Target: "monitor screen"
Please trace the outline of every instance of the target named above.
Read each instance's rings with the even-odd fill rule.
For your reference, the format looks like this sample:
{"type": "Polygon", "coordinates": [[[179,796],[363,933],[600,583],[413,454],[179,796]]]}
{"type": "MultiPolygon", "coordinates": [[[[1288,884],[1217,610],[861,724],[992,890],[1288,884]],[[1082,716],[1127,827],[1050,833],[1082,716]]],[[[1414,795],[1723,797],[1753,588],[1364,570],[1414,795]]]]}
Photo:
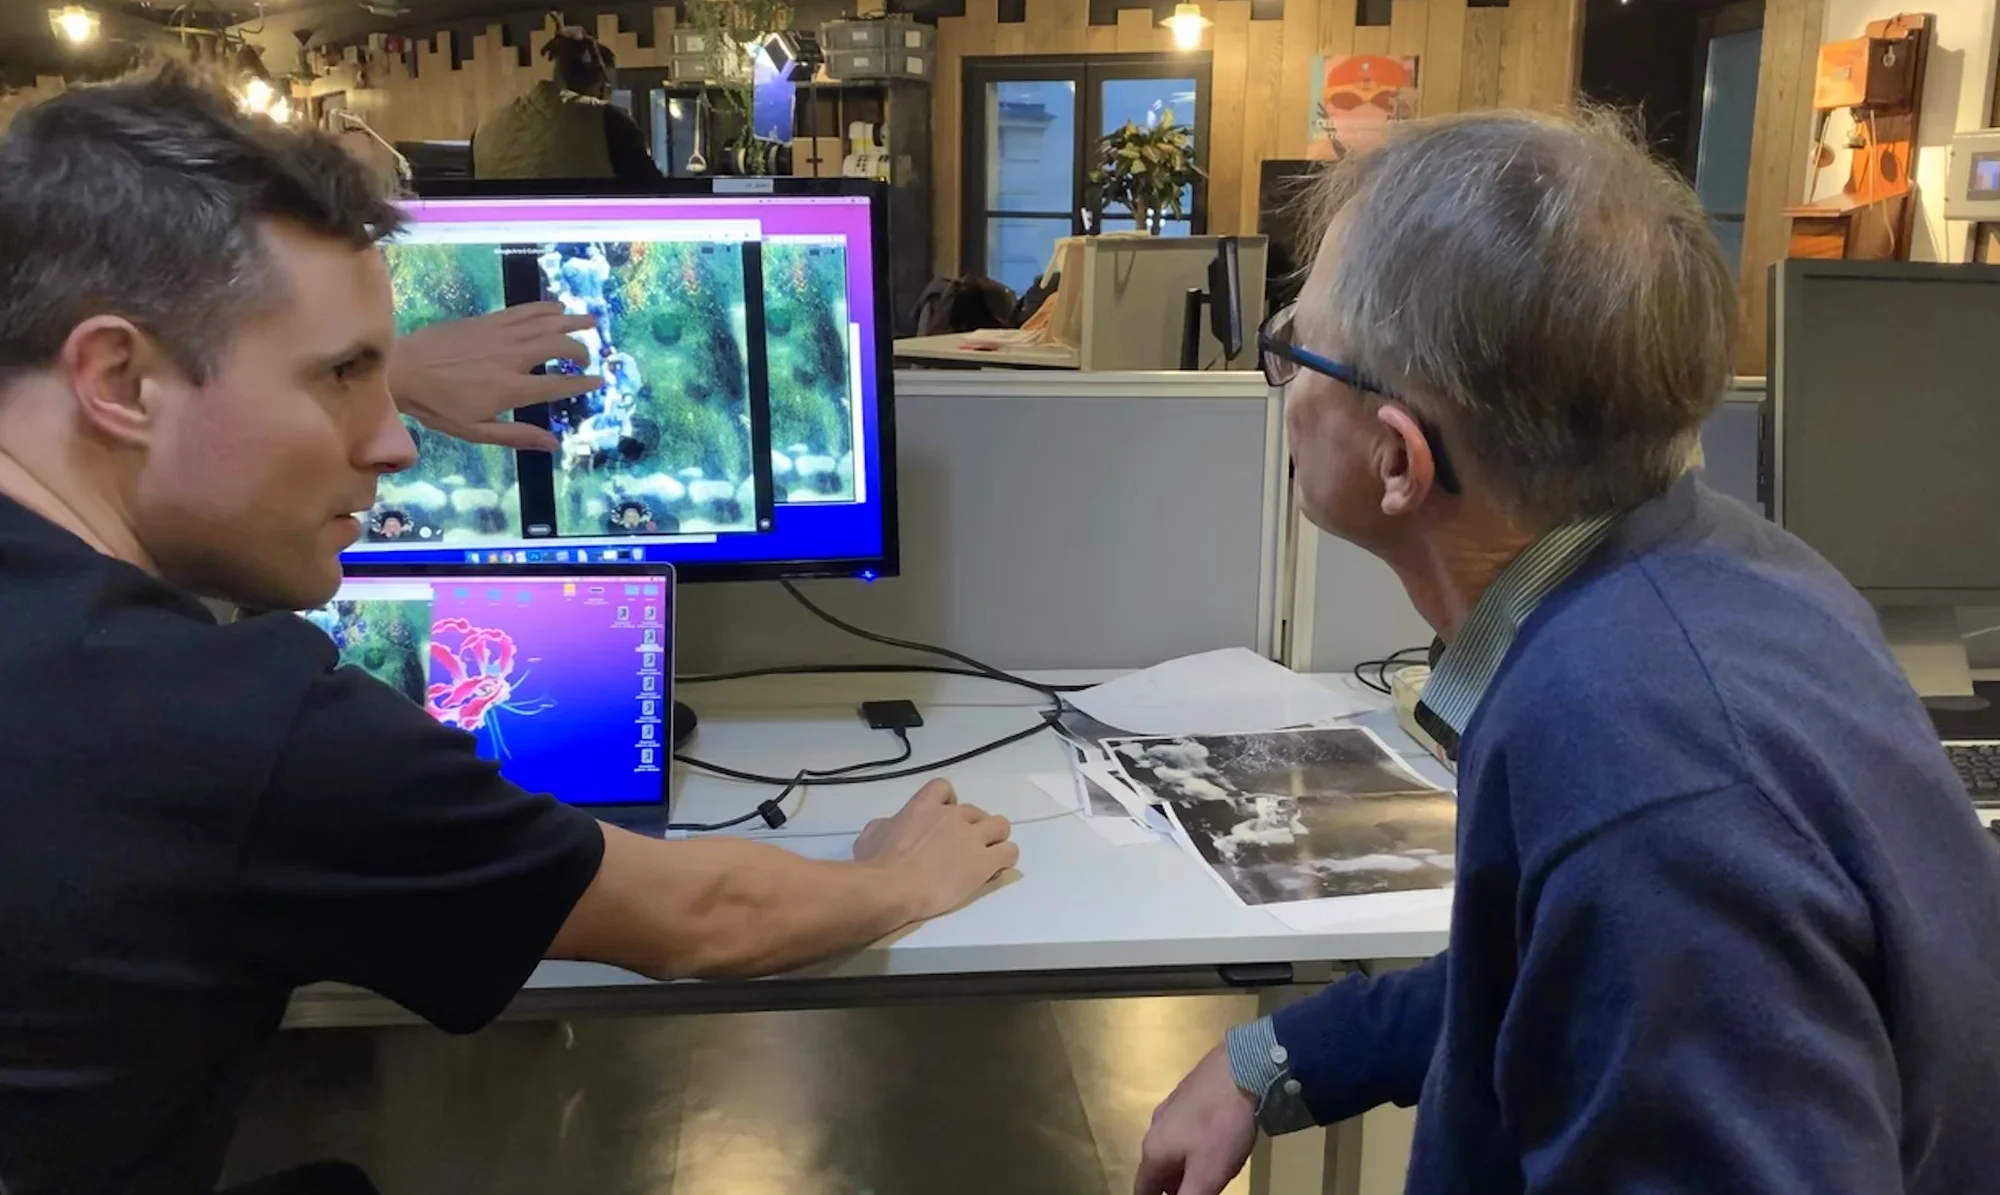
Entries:
{"type": "Polygon", "coordinates": [[[878,291],[880,189],[871,184],[796,184],[766,194],[689,194],[539,197],[484,194],[419,199],[408,204],[409,227],[386,247],[400,331],[549,298],[594,324],[577,335],[604,386],[586,396],[513,414],[555,431],[563,448],[554,455],[467,444],[411,424],[420,451],[417,466],[382,480],[361,541],[342,556],[349,574],[523,564],[557,569],[580,561],[673,563],[686,579],[885,574],[895,570],[893,421],[882,292],[878,291]]]}
{"type": "Polygon", "coordinates": [[[582,807],[661,803],[671,756],[672,576],[663,570],[643,574],[373,577],[348,579],[329,605],[302,615],[333,638],[343,664],[361,668],[418,702],[438,721],[475,735],[479,754],[498,763],[503,775],[520,786],[582,807]]]}
{"type": "Polygon", "coordinates": [[[1824,555],[1850,582],[1881,604],[1968,604],[2000,593],[2000,537],[1990,517],[2000,509],[2000,401],[2000,359],[1993,351],[1994,329],[2000,328],[2000,267],[1901,263],[1811,262],[1783,262],[1777,299],[1779,337],[1773,359],[1775,515],[1784,526],[1824,555]]]}

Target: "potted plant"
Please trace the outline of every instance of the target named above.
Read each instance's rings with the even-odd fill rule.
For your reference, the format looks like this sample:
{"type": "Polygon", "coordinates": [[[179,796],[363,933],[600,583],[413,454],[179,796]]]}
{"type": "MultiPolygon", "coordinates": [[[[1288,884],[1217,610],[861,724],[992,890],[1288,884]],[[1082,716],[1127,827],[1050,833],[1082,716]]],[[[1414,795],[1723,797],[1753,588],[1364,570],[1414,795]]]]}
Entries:
{"type": "Polygon", "coordinates": [[[1143,126],[1132,121],[1099,139],[1096,161],[1087,178],[1096,189],[1100,227],[1105,208],[1121,204],[1129,208],[1139,228],[1158,234],[1166,218],[1185,219],[1187,191],[1205,175],[1195,163],[1192,130],[1175,122],[1171,109],[1166,109],[1156,122],[1143,126]]]}

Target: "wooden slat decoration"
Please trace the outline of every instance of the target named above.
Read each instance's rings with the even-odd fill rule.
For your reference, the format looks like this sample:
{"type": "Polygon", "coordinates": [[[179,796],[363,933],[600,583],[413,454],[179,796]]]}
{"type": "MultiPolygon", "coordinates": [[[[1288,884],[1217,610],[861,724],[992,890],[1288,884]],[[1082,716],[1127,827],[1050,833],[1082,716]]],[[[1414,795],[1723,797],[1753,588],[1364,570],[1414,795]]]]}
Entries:
{"type": "Polygon", "coordinates": [[[1459,111],[1488,110],[1499,106],[1502,59],[1507,8],[1481,7],[1465,9],[1459,111]]]}
{"type": "MultiPolygon", "coordinates": [[[[1054,0],[1042,7],[1054,9],[1052,42],[1056,52],[1066,54],[1079,54],[1087,51],[1086,35],[1088,10],[1085,0],[1054,0]]],[[[1036,20],[1036,9],[1031,3],[1029,19],[1031,23],[1036,20]]]]}
{"type": "Polygon", "coordinates": [[[1104,55],[1118,53],[1118,31],[1116,25],[1088,25],[1086,32],[1085,52],[1094,55],[1104,55]]]}
{"type": "Polygon", "coordinates": [[[1390,53],[1392,30],[1390,26],[1358,26],[1354,29],[1352,53],[1356,55],[1386,55],[1390,53]]]}
{"type": "Polygon", "coordinates": [[[1126,8],[1120,10],[1116,27],[1117,49],[1118,53],[1146,53],[1162,51],[1171,48],[1171,34],[1157,25],[1149,8],[1126,8]]]}
{"type": "Polygon", "coordinates": [[[1812,125],[1811,99],[1824,18],[1825,0],[1767,0],[1754,116],[1742,258],[1739,267],[1740,319],[1736,367],[1739,374],[1762,375],[1766,366],[1766,295],[1768,266],[1785,256],[1790,227],[1782,208],[1803,200],[1812,125]]]}
{"type": "Polygon", "coordinates": [[[1354,35],[1356,27],[1357,0],[1320,0],[1320,55],[1327,58],[1339,58],[1353,53],[1354,35]]]}
{"type": "Polygon", "coordinates": [[[1279,145],[1280,111],[1288,100],[1283,91],[1283,22],[1253,20],[1249,25],[1247,49],[1241,199],[1235,227],[1221,231],[1254,232],[1259,199],[1261,162],[1285,156],[1279,145]]]}
{"type": "Polygon", "coordinates": [[[1429,10],[1424,44],[1419,63],[1419,113],[1428,116],[1459,111],[1461,106],[1461,91],[1466,49],[1465,41],[1467,9],[1463,0],[1424,0],[1429,10]]]}
{"type": "Polygon", "coordinates": [[[964,18],[940,18],[935,43],[936,63],[933,87],[932,134],[932,169],[934,182],[932,198],[934,275],[954,278],[960,273],[961,221],[960,194],[957,184],[965,167],[961,159],[963,136],[962,108],[964,43],[964,18]]]}
{"type": "Polygon", "coordinates": [[[1423,66],[1421,56],[1425,51],[1430,12],[1430,0],[1393,0],[1393,16],[1390,28],[1390,54],[1397,57],[1419,56],[1420,85],[1423,66]]]}
{"type": "Polygon", "coordinates": [[[992,53],[998,56],[1018,57],[1027,53],[1027,32],[1028,26],[1026,22],[996,22],[993,28],[992,53]]]}
{"type": "Polygon", "coordinates": [[[1244,140],[1239,131],[1244,127],[1248,62],[1249,0],[1218,0],[1213,17],[1217,24],[1210,30],[1214,46],[1211,73],[1208,203],[1208,222],[1211,232],[1224,234],[1241,231],[1243,184],[1246,168],[1254,178],[1256,165],[1245,161],[1244,140]]]}
{"type": "MultiPolygon", "coordinates": [[[[1283,53],[1283,74],[1278,104],[1278,132],[1274,157],[1294,158],[1304,156],[1308,134],[1309,112],[1316,86],[1313,77],[1313,64],[1319,53],[1321,6],[1316,0],[1289,0],[1282,27],[1283,53]]],[[[1411,0],[1421,4],[1427,0],[1411,0]]]]}

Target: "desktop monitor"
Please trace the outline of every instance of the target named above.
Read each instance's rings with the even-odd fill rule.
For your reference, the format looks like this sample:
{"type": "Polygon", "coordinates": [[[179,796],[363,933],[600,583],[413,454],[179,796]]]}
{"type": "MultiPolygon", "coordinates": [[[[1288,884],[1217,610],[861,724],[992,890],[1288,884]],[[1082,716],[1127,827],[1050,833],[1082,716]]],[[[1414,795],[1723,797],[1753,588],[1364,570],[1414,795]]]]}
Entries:
{"type": "MultiPolygon", "coordinates": [[[[1880,609],[1893,645],[1915,647],[1926,641],[1954,658],[1953,673],[1963,673],[1963,653],[1951,607],[2000,604],[2000,531],[1992,518],[2000,508],[2000,358],[1994,351],[1995,330],[2000,328],[2000,266],[1792,259],[1774,268],[1771,313],[1770,399],[1763,426],[1764,498],[1773,518],[1817,550],[1880,609]]],[[[1912,672],[1921,692],[1938,691],[1912,672]]]]}
{"type": "Polygon", "coordinates": [[[1265,290],[1267,309],[1272,312],[1296,300],[1318,246],[1310,241],[1310,221],[1311,191],[1329,164],[1321,161],[1272,159],[1261,163],[1258,196],[1257,231],[1269,238],[1265,290]]]}
{"type": "Polygon", "coordinates": [[[512,570],[510,574],[449,576],[428,574],[348,578],[330,604],[302,615],[333,638],[344,664],[360,667],[420,704],[436,720],[475,735],[478,752],[517,785],[577,806],[662,806],[671,762],[673,574],[668,568],[577,569],[563,572],[512,570]]]}
{"type": "Polygon", "coordinates": [[[615,183],[442,183],[406,205],[409,226],[386,246],[400,330],[549,298],[594,322],[579,338],[606,384],[586,396],[513,414],[556,431],[563,449],[554,455],[466,444],[412,425],[421,456],[416,467],[382,480],[361,541],[342,555],[349,576],[527,566],[558,571],[580,562],[673,564],[685,580],[892,575],[898,568],[884,192],[879,183],[856,180],[684,179],[638,188],[615,183]]]}
{"type": "Polygon", "coordinates": [[[1243,299],[1238,237],[1226,236],[1219,240],[1216,255],[1208,270],[1208,288],[1211,332],[1221,346],[1225,358],[1232,359],[1242,354],[1244,343],[1243,299]]]}

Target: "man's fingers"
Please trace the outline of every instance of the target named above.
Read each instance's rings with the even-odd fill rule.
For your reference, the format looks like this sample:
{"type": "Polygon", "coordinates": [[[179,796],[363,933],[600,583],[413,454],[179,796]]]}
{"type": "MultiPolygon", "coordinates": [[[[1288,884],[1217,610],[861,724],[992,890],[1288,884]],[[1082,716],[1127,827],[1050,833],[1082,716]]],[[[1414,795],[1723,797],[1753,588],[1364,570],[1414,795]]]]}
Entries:
{"type": "Polygon", "coordinates": [[[991,860],[994,866],[993,875],[1015,867],[1019,861],[1019,846],[1009,840],[989,848],[991,860]]]}
{"type": "Polygon", "coordinates": [[[1219,1195],[1233,1177],[1233,1173],[1225,1173],[1222,1161],[1211,1152],[1197,1150],[1189,1154],[1185,1160],[1180,1185],[1171,1195],[1219,1195]]]}
{"type": "Polygon", "coordinates": [[[590,353],[585,345],[573,337],[563,333],[541,330],[525,333],[521,339],[508,347],[515,368],[525,371],[553,360],[566,360],[581,368],[591,365],[590,353]]]}
{"type": "Polygon", "coordinates": [[[1181,1173],[1180,1159],[1166,1156],[1151,1149],[1143,1149],[1142,1156],[1133,1185],[1133,1195],[1173,1195],[1181,1173]]]}
{"type": "Polygon", "coordinates": [[[956,793],[948,781],[934,780],[925,784],[912,799],[912,804],[952,805],[957,803],[956,793]]]}
{"type": "Polygon", "coordinates": [[[598,375],[552,373],[541,375],[524,375],[508,384],[508,408],[550,403],[592,392],[602,387],[604,381],[598,375]]]}
{"type": "Polygon", "coordinates": [[[1011,830],[1011,823],[1004,817],[993,815],[984,817],[978,824],[987,845],[997,845],[1008,840],[1011,830]]]}
{"type": "Polygon", "coordinates": [[[546,300],[504,309],[500,314],[515,331],[552,331],[563,334],[587,330],[595,326],[595,317],[586,314],[576,315],[568,313],[558,301],[546,300]]]}
{"type": "Polygon", "coordinates": [[[476,443],[494,445],[517,450],[555,452],[561,447],[556,437],[546,429],[530,424],[518,422],[493,422],[465,427],[453,433],[461,439],[476,443]]]}

